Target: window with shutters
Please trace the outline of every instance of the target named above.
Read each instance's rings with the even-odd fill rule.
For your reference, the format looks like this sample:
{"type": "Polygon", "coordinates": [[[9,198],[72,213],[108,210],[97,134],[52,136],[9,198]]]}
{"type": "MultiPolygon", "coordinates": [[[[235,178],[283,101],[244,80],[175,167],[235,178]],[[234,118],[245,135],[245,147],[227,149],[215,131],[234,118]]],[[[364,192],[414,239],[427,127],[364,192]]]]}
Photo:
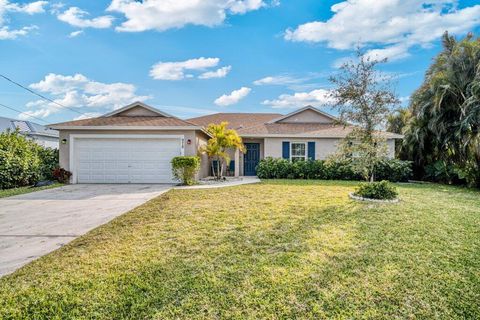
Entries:
{"type": "Polygon", "coordinates": [[[305,161],[307,158],[307,143],[303,142],[292,142],[290,146],[290,159],[292,162],[301,161],[305,161]]]}

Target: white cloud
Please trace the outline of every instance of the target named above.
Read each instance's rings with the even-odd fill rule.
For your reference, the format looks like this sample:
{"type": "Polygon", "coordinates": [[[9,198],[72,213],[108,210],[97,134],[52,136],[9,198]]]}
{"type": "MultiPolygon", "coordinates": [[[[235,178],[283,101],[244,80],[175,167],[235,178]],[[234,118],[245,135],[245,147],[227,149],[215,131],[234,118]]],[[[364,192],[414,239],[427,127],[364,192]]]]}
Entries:
{"type": "Polygon", "coordinates": [[[15,39],[20,36],[24,36],[31,32],[30,31],[38,29],[38,27],[34,26],[22,27],[24,28],[11,30],[8,26],[2,26],[4,27],[0,27],[0,40],[8,40],[15,39]]]}
{"type": "Polygon", "coordinates": [[[20,36],[25,36],[33,30],[37,29],[35,25],[29,26],[18,27],[13,29],[8,25],[6,25],[6,21],[8,21],[6,17],[7,13],[15,12],[20,13],[31,15],[45,12],[44,7],[47,3],[47,1],[37,1],[29,3],[23,4],[16,3],[12,3],[7,0],[0,0],[0,40],[6,40],[15,39],[20,36]]]}
{"type": "Polygon", "coordinates": [[[182,80],[186,78],[192,78],[196,75],[185,73],[188,71],[192,71],[203,72],[197,77],[201,79],[218,78],[225,77],[231,69],[231,66],[222,67],[216,70],[208,70],[211,68],[217,67],[220,61],[220,58],[211,58],[199,57],[201,58],[191,59],[185,61],[171,62],[159,62],[152,66],[150,71],[150,75],[153,79],[160,80],[182,80]]]}
{"type": "Polygon", "coordinates": [[[373,46],[378,47],[368,52],[371,56],[379,58],[388,57],[392,59],[399,59],[407,56],[410,48],[417,45],[427,46],[437,39],[447,30],[453,34],[464,34],[480,24],[480,5],[463,8],[458,8],[458,0],[384,0],[380,1],[370,0],[348,0],[334,5],[330,8],[334,14],[329,20],[310,22],[299,26],[295,29],[286,31],[285,38],[292,41],[315,42],[326,42],[328,47],[342,50],[354,48],[358,44],[365,46],[373,46]]]}
{"type": "Polygon", "coordinates": [[[307,79],[301,78],[296,78],[289,76],[283,75],[279,75],[281,76],[268,76],[258,80],[254,81],[253,84],[258,86],[265,85],[289,85],[301,83],[305,81],[307,79]]]}
{"type": "Polygon", "coordinates": [[[289,94],[284,94],[280,95],[277,99],[273,100],[266,100],[261,103],[264,105],[268,105],[274,108],[299,108],[308,105],[316,106],[331,105],[333,101],[328,90],[322,89],[318,89],[308,92],[298,92],[291,95],[289,94]]]}
{"type": "Polygon", "coordinates": [[[238,102],[244,98],[250,93],[251,89],[251,88],[246,87],[242,87],[242,88],[232,91],[229,95],[225,94],[215,100],[214,103],[219,106],[227,106],[238,103],[238,102]]]}
{"type": "Polygon", "coordinates": [[[86,112],[88,113],[84,113],[84,114],[74,118],[73,120],[79,120],[93,118],[99,117],[103,114],[102,113],[94,112],[86,112]]]}
{"type": "Polygon", "coordinates": [[[76,27],[83,28],[99,28],[97,29],[105,28],[109,28],[112,24],[114,17],[110,16],[101,16],[91,19],[86,18],[89,14],[89,13],[77,7],[71,7],[64,12],[58,14],[57,17],[58,19],[71,25],[76,27]]]}
{"type": "Polygon", "coordinates": [[[214,71],[209,71],[201,74],[198,78],[201,79],[220,78],[224,78],[230,71],[232,67],[231,66],[227,66],[218,69],[214,71]]]}
{"type": "Polygon", "coordinates": [[[22,120],[26,120],[34,118],[44,118],[49,116],[53,112],[49,109],[38,109],[40,110],[32,111],[26,111],[18,115],[18,118],[22,120]]]}
{"type": "MultiPolygon", "coordinates": [[[[42,80],[36,83],[31,84],[29,88],[51,95],[55,102],[67,107],[82,109],[87,108],[105,110],[110,110],[119,108],[135,101],[143,101],[152,97],[148,96],[140,96],[136,94],[136,86],[126,83],[105,83],[93,81],[81,74],[76,74],[72,76],[67,76],[50,73],[42,80]]],[[[24,117],[29,116],[46,117],[54,113],[56,113],[67,110],[53,103],[43,100],[35,100],[26,104],[27,108],[34,109],[24,113],[24,117]]]]}
{"type": "MultiPolygon", "coordinates": [[[[143,1],[129,0],[112,0],[110,5],[107,10],[113,12],[118,12],[124,15],[126,19],[120,26],[116,27],[116,31],[127,32],[139,32],[149,30],[153,30],[162,31],[174,28],[180,28],[186,25],[199,25],[211,27],[222,24],[226,18],[228,14],[243,14],[249,11],[257,10],[267,5],[264,1],[260,0],[147,0],[143,1]]],[[[278,4],[274,0],[273,5],[278,4]]]]}
{"type": "Polygon", "coordinates": [[[49,3],[46,1],[37,1],[25,4],[21,5],[23,4],[13,3],[9,4],[8,1],[4,1],[7,3],[6,8],[7,6],[7,10],[12,11],[25,13],[31,15],[45,12],[45,11],[44,7],[49,3]]]}
{"type": "Polygon", "coordinates": [[[249,11],[257,10],[266,5],[262,0],[246,0],[242,1],[233,1],[230,5],[229,10],[234,14],[243,14],[249,11]]]}
{"type": "Polygon", "coordinates": [[[84,31],[83,30],[79,30],[77,31],[72,32],[69,34],[69,38],[73,38],[78,36],[84,33],[84,31]]]}

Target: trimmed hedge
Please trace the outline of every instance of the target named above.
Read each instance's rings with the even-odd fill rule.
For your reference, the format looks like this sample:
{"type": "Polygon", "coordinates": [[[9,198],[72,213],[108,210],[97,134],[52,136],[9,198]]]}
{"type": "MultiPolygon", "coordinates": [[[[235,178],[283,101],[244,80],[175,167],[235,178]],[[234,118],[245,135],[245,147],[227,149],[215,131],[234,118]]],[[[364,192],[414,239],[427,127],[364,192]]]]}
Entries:
{"type": "MultiPolygon", "coordinates": [[[[257,176],[262,179],[309,179],[332,180],[364,180],[362,176],[354,172],[350,161],[334,161],[314,160],[292,162],[286,159],[274,158],[268,157],[260,161],[257,167],[257,176]]],[[[376,170],[375,178],[378,180],[388,180],[393,182],[408,181],[412,173],[411,162],[407,161],[403,161],[396,159],[382,161],[376,170]]]]}
{"type": "Polygon", "coordinates": [[[191,185],[195,184],[195,176],[198,171],[200,167],[200,158],[197,156],[178,156],[173,158],[171,162],[173,174],[175,178],[185,185],[191,185]]]}

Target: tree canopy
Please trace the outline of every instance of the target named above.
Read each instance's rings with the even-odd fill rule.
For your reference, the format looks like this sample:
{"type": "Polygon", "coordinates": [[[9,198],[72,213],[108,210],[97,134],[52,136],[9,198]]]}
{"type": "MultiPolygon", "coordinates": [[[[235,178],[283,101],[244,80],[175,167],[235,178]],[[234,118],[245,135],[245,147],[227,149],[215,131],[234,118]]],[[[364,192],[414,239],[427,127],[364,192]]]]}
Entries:
{"type": "Polygon", "coordinates": [[[440,181],[453,182],[465,181],[469,184],[480,186],[480,39],[469,34],[463,39],[458,41],[446,32],[443,37],[443,50],[436,58],[426,73],[424,81],[420,88],[412,95],[408,110],[410,117],[403,131],[405,137],[402,152],[415,163],[416,171],[418,176],[440,181]]]}
{"type": "Polygon", "coordinates": [[[353,169],[367,179],[374,180],[375,169],[380,162],[386,158],[387,154],[386,141],[382,135],[376,133],[384,125],[392,109],[399,102],[390,84],[390,78],[378,70],[378,65],[387,61],[385,60],[374,60],[357,50],[357,59],[346,62],[341,66],[339,74],[332,76],[330,80],[334,87],[331,91],[331,97],[335,102],[334,107],[339,111],[341,120],[345,123],[353,123],[355,126],[353,130],[342,143],[335,157],[352,159],[353,169]]]}

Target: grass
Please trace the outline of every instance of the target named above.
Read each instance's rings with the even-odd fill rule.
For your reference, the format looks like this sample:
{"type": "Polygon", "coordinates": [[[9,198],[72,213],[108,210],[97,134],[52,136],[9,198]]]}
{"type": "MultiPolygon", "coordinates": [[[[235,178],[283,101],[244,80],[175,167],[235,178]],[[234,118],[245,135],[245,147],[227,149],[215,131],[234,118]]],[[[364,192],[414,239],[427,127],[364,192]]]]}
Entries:
{"type": "Polygon", "coordinates": [[[266,181],[261,184],[209,190],[173,190],[118,218],[0,280],[0,319],[157,319],[309,319],[316,318],[359,319],[403,319],[424,318],[451,319],[480,319],[480,191],[437,185],[398,185],[401,202],[397,204],[375,204],[351,201],[347,196],[357,183],[344,182],[288,181],[266,181]]]}
{"type": "Polygon", "coordinates": [[[29,186],[16,188],[0,190],[0,198],[2,198],[23,194],[25,194],[37,191],[49,189],[59,187],[63,185],[63,184],[58,183],[54,183],[54,184],[47,186],[39,187],[35,187],[29,186]]]}

